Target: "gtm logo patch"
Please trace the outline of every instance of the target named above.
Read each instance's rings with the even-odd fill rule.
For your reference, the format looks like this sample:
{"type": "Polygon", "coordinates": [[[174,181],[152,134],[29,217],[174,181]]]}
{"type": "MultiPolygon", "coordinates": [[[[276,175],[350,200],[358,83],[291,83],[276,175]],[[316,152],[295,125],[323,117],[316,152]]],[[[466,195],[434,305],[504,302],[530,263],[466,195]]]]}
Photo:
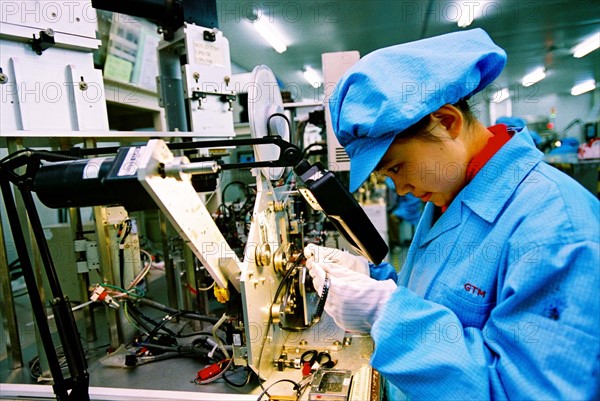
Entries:
{"type": "Polygon", "coordinates": [[[464,285],[464,289],[468,292],[469,292],[478,296],[482,296],[480,297],[485,298],[486,292],[472,284],[468,283],[465,283],[464,285]]]}

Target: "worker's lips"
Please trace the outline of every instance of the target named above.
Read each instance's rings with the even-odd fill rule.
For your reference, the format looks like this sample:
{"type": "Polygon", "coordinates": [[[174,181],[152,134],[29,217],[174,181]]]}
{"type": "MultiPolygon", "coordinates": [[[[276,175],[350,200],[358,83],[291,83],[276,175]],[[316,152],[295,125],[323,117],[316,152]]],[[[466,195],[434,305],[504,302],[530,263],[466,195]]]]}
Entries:
{"type": "Polygon", "coordinates": [[[422,200],[422,201],[427,202],[429,201],[432,195],[432,193],[428,192],[418,197],[422,200]]]}

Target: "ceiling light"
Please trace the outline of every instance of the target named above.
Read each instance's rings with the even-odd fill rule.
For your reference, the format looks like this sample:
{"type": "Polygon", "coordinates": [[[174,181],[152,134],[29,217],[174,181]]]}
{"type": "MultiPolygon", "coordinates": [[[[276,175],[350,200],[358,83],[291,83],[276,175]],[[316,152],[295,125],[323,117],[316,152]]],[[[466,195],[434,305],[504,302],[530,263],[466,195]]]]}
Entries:
{"type": "Polygon", "coordinates": [[[460,28],[464,28],[468,26],[472,23],[474,19],[472,15],[467,14],[463,14],[457,23],[460,28]]]}
{"type": "Polygon", "coordinates": [[[596,82],[592,79],[587,81],[586,81],[572,87],[571,91],[571,95],[575,96],[594,90],[596,87],[596,82]]]}
{"type": "MultiPolygon", "coordinates": [[[[457,25],[461,28],[465,28],[472,24],[472,23],[476,17],[480,17],[482,14],[482,9],[487,9],[487,5],[486,3],[490,0],[483,0],[476,2],[469,0],[464,0],[460,1],[454,1],[452,4],[458,14],[457,25]]],[[[448,9],[453,6],[448,5],[448,9]]]]}
{"type": "Polygon", "coordinates": [[[510,95],[508,87],[503,89],[499,90],[493,95],[491,101],[495,103],[499,103],[509,98],[510,95]]]}
{"type": "Polygon", "coordinates": [[[287,46],[281,37],[274,29],[271,23],[267,22],[266,18],[258,18],[252,23],[257,32],[279,53],[283,53],[287,50],[287,46]]]}
{"type": "Polygon", "coordinates": [[[303,73],[305,78],[314,88],[318,88],[322,85],[322,81],[319,75],[315,70],[310,67],[306,67],[303,73]]]}
{"type": "Polygon", "coordinates": [[[458,21],[457,20],[457,24],[460,28],[464,28],[468,26],[473,22],[474,18],[474,10],[462,10],[461,15],[458,21]]]}
{"type": "Polygon", "coordinates": [[[592,52],[600,47],[600,32],[597,32],[592,36],[583,41],[577,45],[573,49],[573,56],[576,58],[580,58],[592,52]]]}
{"type": "Polygon", "coordinates": [[[540,81],[546,77],[545,69],[543,68],[539,68],[523,77],[522,82],[522,86],[526,87],[530,86],[540,81]]]}

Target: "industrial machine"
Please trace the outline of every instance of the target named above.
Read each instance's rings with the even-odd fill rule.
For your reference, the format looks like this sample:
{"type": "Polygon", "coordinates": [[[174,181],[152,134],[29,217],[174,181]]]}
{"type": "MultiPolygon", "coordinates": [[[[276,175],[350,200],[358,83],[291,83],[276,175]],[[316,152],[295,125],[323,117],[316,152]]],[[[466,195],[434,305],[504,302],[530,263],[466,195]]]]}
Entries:
{"type": "MultiPolygon", "coordinates": [[[[105,211],[96,215],[110,231],[111,244],[96,244],[111,249],[99,254],[85,244],[76,245],[82,271],[91,265],[100,270],[104,282],[90,283],[88,305],[99,302],[130,321],[138,330],[110,335],[134,346],[124,350],[119,363],[130,368],[143,364],[182,355],[199,357],[208,365],[199,371],[195,382],[205,385],[221,378],[230,383],[225,372],[243,366],[248,381],[255,376],[264,390],[259,399],[286,368],[295,371],[291,396],[300,397],[303,389],[312,388],[311,399],[349,399],[352,371],[361,372],[353,390],[356,401],[370,392],[370,371],[364,371],[368,356],[349,356],[342,370],[321,371],[312,359],[310,364],[303,359],[307,351],[336,356],[328,359],[342,362],[344,348],[351,348],[352,340],[340,329],[321,335],[335,324],[324,314],[326,290],[319,299],[304,265],[303,249],[307,242],[323,243],[324,225],[329,220],[354,251],[379,264],[387,254],[387,246],[365,213],[332,172],[302,159],[302,151],[290,142],[290,128],[273,73],[264,65],[253,69],[253,87],[259,92],[249,95],[250,139],[235,139],[230,105],[237,94],[229,87],[230,73],[228,41],[214,28],[213,7],[202,1],[204,27],[197,24],[198,9],[188,10],[189,2],[133,2],[141,6],[130,8],[128,2],[92,1],[93,6],[140,15],[157,21],[164,30],[164,40],[159,46],[161,100],[166,110],[169,133],[157,133],[157,137],[142,144],[111,147],[42,151],[23,148],[0,161],[0,184],[10,226],[53,382],[54,393],[59,400],[90,400],[88,366],[68,295],[64,295],[38,213],[34,195],[49,208],[103,207],[105,211]],[[135,222],[128,214],[149,209],[159,210],[185,246],[184,257],[193,267],[183,283],[198,294],[198,282],[214,290],[205,300],[205,311],[189,310],[147,299],[145,276],[156,261],[135,249],[135,222]],[[13,194],[13,187],[20,192],[50,289],[50,300],[69,374],[63,370],[57,354],[22,227],[24,223],[13,194]],[[224,204],[224,209],[210,210],[206,194],[216,191],[224,171],[251,170],[254,181],[243,205],[224,204]],[[233,149],[244,146],[254,147],[254,162],[231,162],[213,149],[233,149]],[[186,326],[169,327],[180,320],[193,320],[198,334],[191,343],[183,333],[186,326]],[[166,313],[160,322],[139,312],[143,305],[166,313]],[[194,132],[194,140],[170,142],[160,137],[177,137],[177,132],[194,132]],[[228,213],[236,216],[223,222],[228,213]],[[111,263],[105,255],[113,255],[111,263]]],[[[357,339],[354,346],[369,347],[357,339]]],[[[46,50],[37,44],[40,55],[46,50]]],[[[166,279],[181,280],[173,275],[166,279]]]]}

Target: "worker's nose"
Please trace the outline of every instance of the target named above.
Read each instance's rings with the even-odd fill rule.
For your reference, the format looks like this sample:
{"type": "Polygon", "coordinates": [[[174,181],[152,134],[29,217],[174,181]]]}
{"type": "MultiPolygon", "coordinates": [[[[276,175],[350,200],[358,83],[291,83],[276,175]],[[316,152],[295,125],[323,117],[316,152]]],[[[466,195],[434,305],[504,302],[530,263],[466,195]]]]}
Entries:
{"type": "Polygon", "coordinates": [[[411,192],[416,188],[410,184],[409,183],[399,179],[393,179],[394,182],[397,194],[401,196],[405,196],[407,193],[411,192]]]}

